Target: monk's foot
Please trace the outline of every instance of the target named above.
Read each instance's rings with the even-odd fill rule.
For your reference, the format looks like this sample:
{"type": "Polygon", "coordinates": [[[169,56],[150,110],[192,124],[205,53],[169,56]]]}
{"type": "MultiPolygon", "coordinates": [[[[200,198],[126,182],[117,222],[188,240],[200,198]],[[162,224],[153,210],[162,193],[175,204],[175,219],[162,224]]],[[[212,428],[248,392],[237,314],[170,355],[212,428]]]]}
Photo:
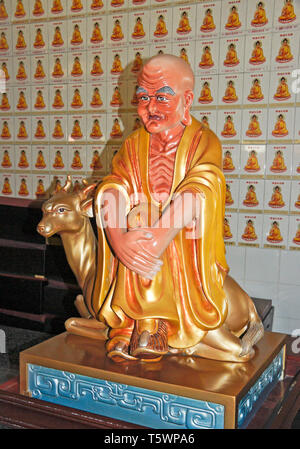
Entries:
{"type": "Polygon", "coordinates": [[[127,361],[135,361],[138,359],[137,358],[129,354],[129,339],[116,336],[108,341],[106,345],[107,352],[108,350],[107,356],[117,363],[123,363],[127,361]]]}
{"type": "Polygon", "coordinates": [[[143,324],[137,322],[133,333],[131,338],[130,345],[130,354],[135,357],[137,357],[145,361],[157,361],[161,360],[162,356],[168,353],[168,335],[166,323],[162,320],[153,320],[154,324],[154,328],[150,329],[143,329],[143,324]]]}

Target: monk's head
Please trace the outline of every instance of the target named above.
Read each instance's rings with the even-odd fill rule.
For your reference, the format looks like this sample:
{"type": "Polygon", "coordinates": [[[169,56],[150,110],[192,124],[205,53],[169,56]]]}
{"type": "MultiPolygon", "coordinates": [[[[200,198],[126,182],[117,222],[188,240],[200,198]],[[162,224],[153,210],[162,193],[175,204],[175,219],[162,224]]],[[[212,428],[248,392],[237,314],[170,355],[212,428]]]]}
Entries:
{"type": "Polygon", "coordinates": [[[136,92],[138,100],[138,113],[147,131],[154,134],[163,132],[179,126],[180,125],[185,126],[191,124],[191,119],[189,111],[193,101],[194,75],[189,65],[181,58],[176,56],[163,54],[152,57],[143,67],[138,77],[138,88],[136,92]]]}

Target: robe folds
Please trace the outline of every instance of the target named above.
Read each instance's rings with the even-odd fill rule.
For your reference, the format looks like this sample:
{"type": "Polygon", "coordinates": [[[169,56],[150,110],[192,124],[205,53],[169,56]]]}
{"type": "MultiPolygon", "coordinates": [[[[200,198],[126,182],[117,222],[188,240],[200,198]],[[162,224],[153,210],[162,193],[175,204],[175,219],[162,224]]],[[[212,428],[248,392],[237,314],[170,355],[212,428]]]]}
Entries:
{"type": "Polygon", "coordinates": [[[112,161],[112,173],[104,178],[97,188],[95,196],[95,213],[98,218],[98,253],[96,278],[90,307],[94,316],[112,328],[128,328],[133,321],[148,318],[160,318],[167,321],[169,331],[168,340],[169,346],[176,348],[185,348],[195,345],[203,338],[207,331],[219,328],[227,317],[227,303],[223,285],[228,269],[225,256],[225,247],[223,239],[223,225],[225,209],[225,180],[222,170],[222,154],[219,140],[212,131],[203,127],[196,119],[192,117],[192,124],[186,127],[176,152],[173,179],[169,197],[162,206],[162,211],[169,206],[173,196],[187,191],[200,194],[201,209],[199,222],[200,233],[190,238],[186,238],[189,228],[183,228],[169,245],[161,257],[163,264],[161,269],[152,280],[146,279],[126,268],[114,255],[106,239],[105,231],[101,225],[100,212],[101,199],[104,192],[109,189],[115,189],[125,196],[128,213],[139,204],[138,196],[142,193],[149,204],[157,204],[151,195],[148,172],[150,134],[143,128],[139,128],[128,137],[112,161]]]}

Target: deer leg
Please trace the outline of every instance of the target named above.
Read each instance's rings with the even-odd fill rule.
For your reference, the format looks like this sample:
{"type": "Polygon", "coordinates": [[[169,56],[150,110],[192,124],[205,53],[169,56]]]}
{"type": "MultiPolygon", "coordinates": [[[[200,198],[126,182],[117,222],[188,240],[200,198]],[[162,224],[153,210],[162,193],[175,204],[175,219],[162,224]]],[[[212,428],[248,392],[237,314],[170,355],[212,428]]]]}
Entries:
{"type": "Polygon", "coordinates": [[[92,318],[91,319],[87,318],[69,318],[65,323],[66,330],[72,334],[78,335],[95,339],[100,340],[106,340],[107,338],[108,328],[103,323],[96,320],[92,318]]]}

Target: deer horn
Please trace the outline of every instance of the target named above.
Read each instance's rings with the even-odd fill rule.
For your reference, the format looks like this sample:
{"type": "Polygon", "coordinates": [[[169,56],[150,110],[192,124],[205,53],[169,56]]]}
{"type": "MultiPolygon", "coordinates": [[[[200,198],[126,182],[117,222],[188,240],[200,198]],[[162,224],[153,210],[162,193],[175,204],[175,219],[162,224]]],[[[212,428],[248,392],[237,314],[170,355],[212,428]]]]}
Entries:
{"type": "Polygon", "coordinates": [[[97,184],[97,183],[92,184],[88,185],[86,184],[87,181],[86,180],[83,181],[86,181],[86,182],[84,182],[82,182],[86,185],[84,189],[81,190],[80,194],[82,198],[83,198],[87,197],[90,192],[94,190],[97,184]]]}
{"type": "Polygon", "coordinates": [[[65,185],[62,189],[62,191],[67,192],[68,192],[71,187],[72,183],[72,180],[70,175],[67,175],[67,180],[65,185]]]}

